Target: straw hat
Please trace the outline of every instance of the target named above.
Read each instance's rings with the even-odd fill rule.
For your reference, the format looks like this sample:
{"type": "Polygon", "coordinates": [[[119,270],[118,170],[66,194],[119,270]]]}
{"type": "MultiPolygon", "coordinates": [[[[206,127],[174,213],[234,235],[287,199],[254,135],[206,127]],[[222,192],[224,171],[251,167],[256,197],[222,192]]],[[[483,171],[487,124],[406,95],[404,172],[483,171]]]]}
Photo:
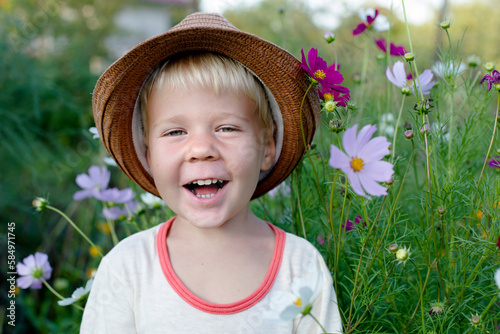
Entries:
{"type": "MultiPolygon", "coordinates": [[[[93,95],[93,109],[95,122],[102,142],[121,170],[130,178],[145,190],[159,197],[146,160],[146,147],[143,140],[141,124],[141,115],[137,101],[143,83],[155,66],[166,59],[182,52],[197,51],[215,52],[232,58],[238,61],[253,73],[264,85],[277,127],[276,142],[277,153],[274,165],[268,172],[262,174],[252,198],[261,196],[282,182],[295,168],[305,153],[300,122],[300,105],[309,84],[307,73],[302,69],[298,60],[285,50],[254,35],[238,30],[224,18],[216,14],[196,13],[188,16],[177,25],[165,33],[154,37],[134,47],[109,67],[98,80],[93,95]]],[[[302,121],[307,144],[311,142],[319,120],[319,99],[315,89],[311,89],[303,104],[302,121]]]]}

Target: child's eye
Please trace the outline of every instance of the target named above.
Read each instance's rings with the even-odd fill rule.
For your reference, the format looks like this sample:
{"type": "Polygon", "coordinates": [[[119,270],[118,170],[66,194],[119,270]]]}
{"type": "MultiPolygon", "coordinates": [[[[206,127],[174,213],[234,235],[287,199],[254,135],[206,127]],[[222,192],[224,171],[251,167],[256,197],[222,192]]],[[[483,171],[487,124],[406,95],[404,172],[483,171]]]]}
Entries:
{"type": "Polygon", "coordinates": [[[185,133],[183,132],[185,131],[181,130],[175,129],[177,130],[172,130],[165,133],[164,136],[179,136],[185,133]]]}
{"type": "Polygon", "coordinates": [[[226,127],[222,127],[217,131],[224,132],[232,132],[236,131],[236,128],[232,127],[224,126],[226,127]]]}

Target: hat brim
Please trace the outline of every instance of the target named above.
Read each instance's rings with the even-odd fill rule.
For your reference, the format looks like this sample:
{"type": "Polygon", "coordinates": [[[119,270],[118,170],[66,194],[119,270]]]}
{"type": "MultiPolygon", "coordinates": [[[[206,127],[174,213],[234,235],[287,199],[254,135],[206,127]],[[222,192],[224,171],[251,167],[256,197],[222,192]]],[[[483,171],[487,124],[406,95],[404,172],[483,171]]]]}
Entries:
{"type": "Polygon", "coordinates": [[[304,137],[307,144],[311,142],[319,120],[319,102],[317,90],[312,88],[303,104],[302,113],[300,107],[310,82],[298,59],[285,50],[254,35],[237,30],[219,15],[197,13],[189,16],[178,25],[163,34],[154,37],[133,48],[109,67],[98,80],[93,95],[93,103],[94,119],[102,141],[107,150],[122,171],[142,188],[159,197],[153,177],[146,171],[136,153],[133,140],[132,121],[135,105],[144,81],[155,67],[166,59],[181,53],[196,51],[216,52],[235,59],[253,72],[272,93],[280,108],[283,121],[283,139],[281,153],[272,170],[258,183],[252,198],[256,198],[264,194],[279,184],[290,174],[300,161],[305,152],[304,137]],[[302,136],[301,123],[304,131],[302,136]]]}

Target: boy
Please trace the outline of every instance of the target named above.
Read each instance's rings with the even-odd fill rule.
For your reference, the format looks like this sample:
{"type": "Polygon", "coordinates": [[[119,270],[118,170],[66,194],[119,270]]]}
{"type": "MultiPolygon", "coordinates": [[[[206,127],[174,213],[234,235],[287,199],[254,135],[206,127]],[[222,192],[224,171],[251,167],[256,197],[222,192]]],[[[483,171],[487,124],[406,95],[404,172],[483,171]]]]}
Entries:
{"type": "Polygon", "coordinates": [[[317,121],[318,99],[316,93],[309,93],[301,114],[299,108],[308,84],[307,77],[295,58],[280,48],[255,36],[239,31],[218,15],[197,13],[189,16],[174,28],[135,47],[116,62],[101,76],[94,92],[94,117],[103,142],[121,169],[144,189],[161,197],[177,215],[164,223],[125,239],[104,257],[98,269],[82,320],[81,333],[321,333],[321,329],[309,315],[286,321],[276,321],[289,315],[302,301],[296,291],[302,281],[313,295],[311,313],[329,333],[340,333],[342,328],[330,274],[319,252],[306,241],[257,218],[249,209],[250,200],[266,193],[289,175],[304,153],[301,122],[308,142],[312,140],[317,121]]]}

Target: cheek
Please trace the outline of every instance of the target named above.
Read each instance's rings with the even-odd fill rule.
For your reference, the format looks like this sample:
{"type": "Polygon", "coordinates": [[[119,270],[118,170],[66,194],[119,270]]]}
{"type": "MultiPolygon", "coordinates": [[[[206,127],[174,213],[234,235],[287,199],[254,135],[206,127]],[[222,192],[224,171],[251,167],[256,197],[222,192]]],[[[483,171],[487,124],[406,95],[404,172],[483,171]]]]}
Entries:
{"type": "Polygon", "coordinates": [[[262,158],[262,146],[252,140],[250,146],[247,141],[246,144],[238,147],[234,147],[232,151],[234,155],[234,159],[230,159],[229,167],[234,175],[243,175],[247,177],[258,176],[260,172],[260,165],[262,158]]]}

